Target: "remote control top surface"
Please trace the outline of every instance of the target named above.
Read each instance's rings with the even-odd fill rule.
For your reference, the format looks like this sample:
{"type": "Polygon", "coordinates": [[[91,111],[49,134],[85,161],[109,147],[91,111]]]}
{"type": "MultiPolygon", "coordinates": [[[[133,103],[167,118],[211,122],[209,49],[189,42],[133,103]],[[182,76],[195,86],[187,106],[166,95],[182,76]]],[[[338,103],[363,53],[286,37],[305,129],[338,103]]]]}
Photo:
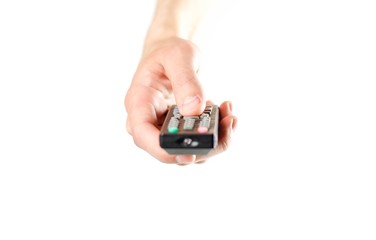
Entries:
{"type": "Polygon", "coordinates": [[[168,112],[160,133],[160,146],[166,150],[170,154],[188,154],[203,155],[208,153],[212,149],[216,147],[218,143],[219,110],[217,105],[206,105],[204,112],[200,115],[194,116],[182,116],[179,111],[178,107],[176,105],[172,105],[168,112]]]}

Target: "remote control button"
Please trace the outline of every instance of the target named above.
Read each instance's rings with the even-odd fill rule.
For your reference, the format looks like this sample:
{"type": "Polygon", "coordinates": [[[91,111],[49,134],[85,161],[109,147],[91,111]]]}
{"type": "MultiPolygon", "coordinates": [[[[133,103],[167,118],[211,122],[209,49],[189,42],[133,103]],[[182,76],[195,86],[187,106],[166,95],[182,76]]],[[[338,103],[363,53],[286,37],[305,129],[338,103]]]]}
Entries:
{"type": "Polygon", "coordinates": [[[207,133],[208,132],[208,128],[204,127],[198,127],[197,132],[200,133],[207,133]]]}
{"type": "Polygon", "coordinates": [[[169,133],[178,133],[178,128],[176,127],[169,127],[168,130],[169,133]]]}
{"type": "Polygon", "coordinates": [[[171,133],[177,133],[178,131],[179,121],[178,119],[173,117],[174,118],[171,118],[169,123],[168,126],[168,132],[171,133]]]}
{"type": "Polygon", "coordinates": [[[205,108],[204,112],[202,113],[204,114],[208,114],[210,116],[212,112],[213,106],[209,105],[208,104],[205,108]]]}
{"type": "Polygon", "coordinates": [[[175,107],[173,110],[173,115],[180,114],[178,107],[175,107]]]}
{"type": "Polygon", "coordinates": [[[213,108],[213,106],[212,105],[208,105],[205,107],[205,111],[210,111],[211,112],[213,108]]]}
{"type": "Polygon", "coordinates": [[[173,116],[178,119],[182,118],[182,116],[179,111],[178,107],[175,107],[173,110],[173,116]]]}
{"type": "Polygon", "coordinates": [[[202,118],[200,122],[199,127],[205,127],[209,128],[210,126],[210,119],[209,117],[205,117],[203,118],[202,118]]]}
{"type": "Polygon", "coordinates": [[[210,119],[209,117],[205,117],[201,119],[199,126],[197,130],[200,133],[204,133],[208,132],[208,130],[210,126],[210,119]]]}
{"type": "Polygon", "coordinates": [[[210,117],[210,115],[206,113],[204,113],[200,115],[200,119],[207,117],[210,117]]]}
{"type": "Polygon", "coordinates": [[[169,133],[178,133],[178,128],[176,127],[169,127],[168,130],[169,133]]]}
{"type": "Polygon", "coordinates": [[[184,117],[185,121],[187,119],[195,119],[195,120],[199,119],[199,116],[186,116],[184,117]]]}
{"type": "Polygon", "coordinates": [[[184,130],[192,130],[194,126],[196,119],[197,118],[185,118],[184,127],[183,125],[184,130]]]}

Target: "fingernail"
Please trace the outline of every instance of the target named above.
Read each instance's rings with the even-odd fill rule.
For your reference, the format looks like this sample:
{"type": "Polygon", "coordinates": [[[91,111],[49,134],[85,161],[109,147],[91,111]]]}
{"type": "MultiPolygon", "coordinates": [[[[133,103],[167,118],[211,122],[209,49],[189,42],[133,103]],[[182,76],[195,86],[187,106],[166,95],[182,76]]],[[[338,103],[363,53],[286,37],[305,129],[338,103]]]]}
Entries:
{"type": "Polygon", "coordinates": [[[192,163],[194,159],[191,158],[193,157],[183,155],[179,155],[175,157],[177,158],[175,159],[178,164],[187,165],[185,164],[190,164],[192,163]]]}
{"type": "Polygon", "coordinates": [[[230,135],[233,131],[234,119],[232,118],[230,123],[230,127],[228,128],[228,132],[230,135]]]}
{"type": "Polygon", "coordinates": [[[182,104],[182,109],[183,113],[192,112],[192,111],[196,111],[197,106],[201,101],[201,99],[197,96],[190,96],[192,97],[187,97],[184,101],[183,106],[182,104]]]}
{"type": "Polygon", "coordinates": [[[231,112],[232,112],[232,103],[230,102],[228,102],[228,106],[231,112]]]}
{"type": "Polygon", "coordinates": [[[233,131],[234,130],[236,129],[237,122],[237,118],[235,117],[233,117],[231,125],[233,131]]]}

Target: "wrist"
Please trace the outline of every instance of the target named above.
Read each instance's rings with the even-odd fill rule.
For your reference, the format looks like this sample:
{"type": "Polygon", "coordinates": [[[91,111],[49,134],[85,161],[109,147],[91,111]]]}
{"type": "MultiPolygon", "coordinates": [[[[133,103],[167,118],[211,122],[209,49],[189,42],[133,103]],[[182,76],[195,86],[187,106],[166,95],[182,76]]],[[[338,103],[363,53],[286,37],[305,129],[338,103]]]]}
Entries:
{"type": "Polygon", "coordinates": [[[143,52],[143,56],[147,55],[164,45],[167,44],[175,39],[181,39],[191,41],[193,36],[194,32],[193,26],[185,26],[181,22],[174,20],[170,20],[167,18],[162,17],[161,19],[154,19],[147,33],[144,43],[143,52]]]}
{"type": "Polygon", "coordinates": [[[147,55],[158,47],[167,40],[177,38],[192,41],[197,30],[202,21],[203,17],[206,15],[211,1],[209,0],[159,0],[157,4],[153,19],[150,26],[145,39],[144,46],[143,56],[147,55]]]}

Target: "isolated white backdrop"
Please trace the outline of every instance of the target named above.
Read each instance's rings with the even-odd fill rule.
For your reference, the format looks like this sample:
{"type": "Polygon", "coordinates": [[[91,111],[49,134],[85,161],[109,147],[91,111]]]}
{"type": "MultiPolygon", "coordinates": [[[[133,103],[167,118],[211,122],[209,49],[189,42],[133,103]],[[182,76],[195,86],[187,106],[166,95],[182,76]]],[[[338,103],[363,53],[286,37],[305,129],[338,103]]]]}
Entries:
{"type": "Polygon", "coordinates": [[[376,65],[376,19],[374,1],[233,1],[208,19],[199,41],[202,52],[200,76],[208,97],[217,102],[232,100],[235,114],[239,117],[239,124],[229,151],[203,164],[184,167],[162,164],[135,146],[125,130],[124,96],[138,62],[144,35],[154,9],[154,1],[0,1],[0,239],[283,239],[376,239],[376,176],[376,99],[375,95],[376,65]]]}

